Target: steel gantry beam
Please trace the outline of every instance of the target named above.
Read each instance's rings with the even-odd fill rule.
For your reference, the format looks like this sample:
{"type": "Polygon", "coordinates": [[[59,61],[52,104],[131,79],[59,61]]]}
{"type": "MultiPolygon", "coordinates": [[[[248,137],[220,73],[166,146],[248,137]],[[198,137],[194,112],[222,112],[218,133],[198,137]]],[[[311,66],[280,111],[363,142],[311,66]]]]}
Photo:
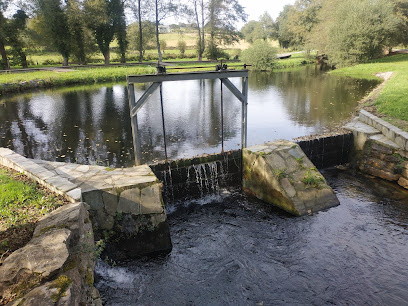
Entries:
{"type": "MultiPolygon", "coordinates": [[[[242,148],[247,147],[247,115],[248,93],[248,70],[221,70],[219,71],[193,72],[183,73],[176,73],[148,75],[128,76],[127,79],[129,99],[130,114],[131,120],[136,166],[141,164],[141,147],[137,117],[139,111],[157,89],[160,88],[160,93],[164,139],[166,138],[165,131],[163,103],[161,89],[163,82],[174,81],[199,80],[208,79],[221,79],[221,86],[225,85],[230,91],[242,104],[241,142],[242,148]],[[134,86],[135,83],[152,83],[148,89],[144,92],[140,98],[136,101],[134,86]],[[242,80],[242,89],[241,91],[228,79],[233,77],[240,77],[242,80]]],[[[167,153],[166,142],[164,141],[166,156],[167,160],[167,153]]]]}

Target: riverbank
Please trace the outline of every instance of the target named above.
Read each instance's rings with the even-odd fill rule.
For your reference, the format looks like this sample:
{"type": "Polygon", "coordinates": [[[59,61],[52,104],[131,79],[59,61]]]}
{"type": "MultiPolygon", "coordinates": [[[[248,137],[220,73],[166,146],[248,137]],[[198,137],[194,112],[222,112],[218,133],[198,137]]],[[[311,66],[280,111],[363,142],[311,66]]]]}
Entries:
{"type": "Polygon", "coordinates": [[[333,75],[343,76],[364,79],[374,79],[383,80],[378,74],[388,72],[392,72],[392,76],[387,81],[384,85],[382,90],[374,97],[362,100],[362,108],[366,109],[374,113],[378,116],[405,131],[408,131],[408,105],[406,95],[408,91],[408,54],[399,54],[397,55],[385,57],[366,64],[362,64],[350,67],[341,68],[330,72],[333,75]]]}
{"type": "MultiPolygon", "coordinates": [[[[125,81],[127,75],[151,74],[156,72],[155,64],[149,64],[137,66],[123,66],[117,65],[113,66],[67,67],[53,67],[46,71],[37,71],[17,72],[0,74],[0,96],[5,94],[36,89],[97,83],[125,81]]],[[[205,70],[214,70],[216,62],[181,62],[169,62],[167,68],[167,72],[171,73],[180,72],[187,72],[205,70]]],[[[291,56],[291,58],[279,60],[277,64],[277,69],[284,69],[302,66],[308,64],[313,63],[314,59],[302,53],[296,53],[291,56]]],[[[242,69],[243,62],[233,62],[227,64],[233,69],[242,69]]]]}
{"type": "Polygon", "coordinates": [[[25,176],[19,173],[6,168],[0,167],[0,261],[0,266],[11,253],[25,245],[32,237],[37,221],[43,216],[68,202],[67,200],[50,192],[25,176]]]}

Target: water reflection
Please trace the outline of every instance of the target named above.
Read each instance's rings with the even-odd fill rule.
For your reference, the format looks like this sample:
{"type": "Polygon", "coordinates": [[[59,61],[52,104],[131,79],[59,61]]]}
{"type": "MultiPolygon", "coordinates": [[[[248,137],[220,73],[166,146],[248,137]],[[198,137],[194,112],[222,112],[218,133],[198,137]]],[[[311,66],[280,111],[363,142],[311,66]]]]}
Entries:
{"type": "MultiPolygon", "coordinates": [[[[85,86],[4,97],[0,103],[0,146],[8,147],[30,158],[119,166],[132,165],[134,159],[129,114],[127,90],[124,84],[111,85],[85,86]]],[[[309,66],[300,69],[270,73],[251,73],[249,81],[248,130],[248,144],[251,145],[274,139],[296,137],[319,132],[343,120],[354,108],[358,100],[376,85],[373,81],[360,81],[330,76],[321,72],[318,67],[309,66]]],[[[200,81],[170,82],[163,85],[164,106],[168,149],[168,157],[177,158],[204,153],[221,152],[220,82],[216,80],[200,81]]],[[[164,159],[164,152],[159,97],[157,91],[139,113],[139,126],[142,145],[142,161],[147,162],[164,159]]],[[[224,144],[226,150],[239,148],[241,135],[241,105],[229,91],[224,88],[224,144]]],[[[140,85],[135,88],[137,97],[143,93],[148,85],[140,85]]],[[[231,79],[236,86],[240,89],[240,79],[231,79]]]]}

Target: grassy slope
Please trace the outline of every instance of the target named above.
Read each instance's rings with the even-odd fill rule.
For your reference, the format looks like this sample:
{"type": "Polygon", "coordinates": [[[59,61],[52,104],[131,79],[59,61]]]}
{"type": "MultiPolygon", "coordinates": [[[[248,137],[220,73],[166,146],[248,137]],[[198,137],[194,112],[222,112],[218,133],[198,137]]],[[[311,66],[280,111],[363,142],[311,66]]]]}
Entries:
{"type": "Polygon", "coordinates": [[[146,74],[155,72],[155,68],[146,66],[144,67],[136,67],[109,67],[87,68],[72,69],[65,72],[51,71],[38,71],[22,73],[0,74],[0,91],[2,88],[2,84],[8,84],[39,79],[56,86],[63,85],[78,84],[102,82],[126,80],[126,75],[146,74]]]}
{"type": "Polygon", "coordinates": [[[348,76],[356,78],[379,79],[374,74],[391,71],[395,73],[393,76],[386,84],[375,103],[378,111],[388,116],[388,121],[393,121],[393,119],[408,121],[408,54],[402,54],[386,57],[366,64],[362,64],[351,67],[342,68],[331,72],[332,74],[342,76],[348,76]]]}
{"type": "Polygon", "coordinates": [[[65,200],[52,194],[47,191],[43,190],[35,183],[29,180],[24,176],[15,172],[0,167],[0,265],[10,253],[26,244],[31,239],[36,223],[39,218],[65,203],[65,200]]]}

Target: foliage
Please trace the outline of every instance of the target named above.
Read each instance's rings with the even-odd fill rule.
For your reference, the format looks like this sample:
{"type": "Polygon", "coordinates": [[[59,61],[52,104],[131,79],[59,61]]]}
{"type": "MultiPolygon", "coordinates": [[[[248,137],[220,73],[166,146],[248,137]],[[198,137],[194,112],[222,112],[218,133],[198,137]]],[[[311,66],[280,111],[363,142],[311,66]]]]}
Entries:
{"type": "Polygon", "coordinates": [[[324,179],[315,169],[311,169],[307,171],[305,176],[303,177],[302,182],[306,185],[317,188],[320,184],[320,183],[324,183],[324,179]]]}
{"type": "Polygon", "coordinates": [[[186,46],[187,46],[185,41],[183,40],[179,40],[177,44],[177,47],[180,52],[180,53],[183,57],[186,50],[186,46]]]}
{"type": "Polygon", "coordinates": [[[258,70],[268,70],[273,69],[276,65],[277,49],[273,48],[267,41],[257,40],[252,46],[245,50],[242,54],[242,60],[247,64],[251,64],[253,69],[258,70]]]}
{"type": "MultiPolygon", "coordinates": [[[[151,49],[154,48],[154,44],[152,42],[154,38],[155,32],[155,27],[153,22],[147,21],[143,21],[142,24],[142,49],[143,55],[147,49],[151,49]]],[[[129,45],[130,49],[135,50],[139,50],[139,42],[140,38],[139,25],[136,23],[132,23],[128,28],[129,45]]]]}
{"type": "Polygon", "coordinates": [[[58,52],[63,56],[64,60],[64,64],[68,65],[68,59],[71,53],[70,35],[68,23],[68,19],[62,8],[62,3],[58,0],[38,0],[38,6],[39,14],[43,16],[44,28],[51,40],[51,42],[58,52]]]}
{"type": "Polygon", "coordinates": [[[245,40],[251,43],[259,39],[263,39],[264,40],[277,38],[276,25],[270,15],[266,12],[261,16],[259,21],[254,21],[252,20],[245,24],[241,31],[245,38],[245,40]]]}
{"type": "Polygon", "coordinates": [[[321,22],[315,29],[312,38],[313,45],[318,45],[320,50],[328,55],[329,63],[338,67],[360,63],[382,56],[384,49],[392,44],[393,33],[397,32],[400,21],[395,15],[395,7],[391,0],[362,0],[357,2],[353,0],[338,1],[328,0],[324,3],[320,16],[321,22]]]}
{"type": "Polygon", "coordinates": [[[167,44],[165,40],[161,39],[160,41],[160,45],[161,49],[163,52],[164,54],[166,47],[167,49],[167,44]]]}

